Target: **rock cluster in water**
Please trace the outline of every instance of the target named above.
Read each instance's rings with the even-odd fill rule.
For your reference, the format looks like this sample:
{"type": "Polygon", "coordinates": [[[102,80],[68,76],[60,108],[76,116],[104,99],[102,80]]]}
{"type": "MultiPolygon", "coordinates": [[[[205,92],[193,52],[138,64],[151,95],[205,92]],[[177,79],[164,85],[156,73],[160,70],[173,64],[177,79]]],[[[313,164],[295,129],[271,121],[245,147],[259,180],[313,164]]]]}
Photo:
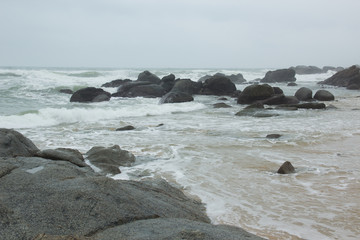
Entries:
{"type": "MultiPolygon", "coordinates": [[[[76,150],[66,149],[45,150],[41,151],[28,139],[18,132],[10,129],[0,129],[0,231],[2,239],[144,239],[262,239],[239,228],[222,225],[212,225],[205,212],[205,207],[199,202],[186,196],[179,190],[163,180],[155,179],[140,182],[134,181],[114,180],[94,171],[85,163],[81,153],[76,150]]],[[[100,162],[98,166],[102,168],[108,164],[114,167],[122,164],[130,165],[135,158],[116,146],[109,148],[98,147],[90,150],[87,155],[94,164],[100,162]],[[121,158],[131,159],[123,164],[121,158]]]]}

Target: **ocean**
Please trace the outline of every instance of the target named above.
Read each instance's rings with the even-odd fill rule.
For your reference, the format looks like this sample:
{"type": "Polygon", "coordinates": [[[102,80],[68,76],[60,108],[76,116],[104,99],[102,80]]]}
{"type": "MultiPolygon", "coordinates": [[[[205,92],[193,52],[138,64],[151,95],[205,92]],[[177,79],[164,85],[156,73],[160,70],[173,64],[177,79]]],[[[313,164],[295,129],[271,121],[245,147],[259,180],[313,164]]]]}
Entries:
{"type": "MultiPolygon", "coordinates": [[[[64,147],[75,148],[85,154],[93,146],[109,147],[116,144],[134,154],[137,159],[132,167],[120,167],[121,173],[110,178],[140,180],[146,178],[163,178],[182,189],[185,193],[201,200],[206,205],[207,213],[214,224],[227,224],[241,227],[248,231],[268,239],[360,239],[360,148],[355,146],[360,145],[360,92],[329,86],[321,86],[316,83],[334,75],[331,71],[322,74],[296,75],[298,86],[291,87],[284,83],[271,84],[281,88],[286,95],[292,95],[301,87],[307,87],[313,90],[326,89],[335,95],[335,101],[325,103],[329,106],[326,110],[302,110],[294,111],[274,110],[278,115],[273,117],[261,118],[234,115],[246,106],[235,103],[237,99],[219,100],[219,96],[194,96],[194,102],[167,104],[159,105],[159,98],[111,98],[110,102],[90,103],[69,103],[70,95],[58,92],[64,88],[76,90],[86,87],[98,87],[107,82],[117,79],[137,79],[138,74],[146,69],[98,69],[31,68],[1,67],[0,72],[0,128],[14,128],[29,138],[41,149],[64,147]],[[296,174],[282,175],[275,173],[284,161],[290,161],[296,169],[296,174]],[[132,124],[136,129],[132,131],[114,131],[118,128],[132,124]],[[217,109],[212,106],[220,101],[233,107],[217,109]],[[283,135],[277,139],[267,139],[266,135],[275,133],[283,135]]],[[[178,78],[189,78],[196,82],[200,77],[220,72],[230,74],[242,73],[245,79],[249,81],[263,77],[269,69],[147,69],[160,77],[173,73],[178,78]]],[[[248,84],[239,84],[236,89],[243,90],[248,84]]],[[[112,94],[117,88],[103,88],[112,94]]]]}

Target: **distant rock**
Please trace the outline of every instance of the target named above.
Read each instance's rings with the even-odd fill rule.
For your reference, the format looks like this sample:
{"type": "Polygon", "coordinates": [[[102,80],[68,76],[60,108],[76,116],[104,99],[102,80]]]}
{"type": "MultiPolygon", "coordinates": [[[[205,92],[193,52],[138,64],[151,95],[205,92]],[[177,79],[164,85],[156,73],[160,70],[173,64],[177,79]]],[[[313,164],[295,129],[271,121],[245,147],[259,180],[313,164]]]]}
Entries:
{"type": "Polygon", "coordinates": [[[125,150],[123,150],[117,145],[107,148],[98,146],[90,149],[86,154],[88,159],[91,163],[105,172],[112,174],[116,174],[120,173],[119,167],[124,166],[129,167],[135,160],[135,156],[131,153],[125,150]]]}
{"type": "Polygon", "coordinates": [[[273,89],[270,85],[266,84],[261,84],[263,85],[250,85],[245,88],[240,94],[237,101],[238,104],[250,104],[256,101],[260,100],[264,100],[271,97],[275,94],[273,89]]]}
{"type": "Polygon", "coordinates": [[[295,96],[299,101],[308,101],[312,99],[312,90],[308,88],[304,87],[302,87],[296,91],[295,96]]]}
{"type": "Polygon", "coordinates": [[[125,83],[118,88],[117,92],[112,94],[113,97],[130,97],[128,98],[137,97],[154,98],[158,97],[162,97],[166,92],[164,88],[158,84],[154,84],[150,82],[146,81],[136,81],[134,82],[129,82],[125,83]]]}
{"type": "Polygon", "coordinates": [[[326,109],[326,105],[324,103],[312,102],[306,102],[308,103],[291,104],[284,104],[279,106],[278,109],[286,109],[290,110],[305,109],[326,109]]]}
{"type": "Polygon", "coordinates": [[[293,69],[281,69],[273,71],[268,71],[265,76],[260,82],[265,83],[287,82],[294,82],[296,81],[295,74],[295,70],[293,69]]]}
{"type": "Polygon", "coordinates": [[[292,164],[288,161],[287,161],[285,162],[284,162],[278,170],[277,173],[282,174],[287,174],[294,173],[295,171],[295,169],[292,164]]]}
{"type": "Polygon", "coordinates": [[[172,89],[170,90],[173,92],[181,92],[189,94],[189,95],[198,94],[203,86],[204,85],[200,82],[195,82],[189,79],[177,79],[172,89]]]}
{"type": "Polygon", "coordinates": [[[283,94],[277,94],[263,100],[261,100],[257,101],[265,105],[272,105],[289,104],[295,104],[299,103],[299,100],[295,97],[290,96],[286,96],[283,94]]]}
{"type": "Polygon", "coordinates": [[[100,88],[88,87],[86,88],[84,88],[77,91],[71,96],[70,101],[71,102],[82,102],[86,103],[95,102],[109,101],[111,97],[111,93],[107,92],[100,88]]]}
{"type": "Polygon", "coordinates": [[[217,103],[212,105],[214,106],[212,107],[217,108],[231,108],[231,106],[227,104],[223,103],[217,103]]]}
{"type": "Polygon", "coordinates": [[[329,71],[334,71],[338,72],[344,70],[344,68],[342,67],[325,66],[322,68],[324,73],[328,72],[329,71]]]}
{"type": "Polygon", "coordinates": [[[319,90],[315,93],[314,98],[315,99],[321,101],[333,101],[335,98],[333,94],[326,90],[319,90]]]}
{"type": "Polygon", "coordinates": [[[217,73],[214,75],[207,75],[202,77],[197,81],[201,82],[205,82],[208,79],[215,76],[216,77],[225,77],[229,79],[234,83],[236,84],[240,84],[246,82],[246,81],[241,73],[229,75],[226,75],[222,73],[217,73]]]}
{"type": "Polygon", "coordinates": [[[106,84],[101,85],[101,87],[109,87],[107,88],[114,87],[118,87],[125,83],[133,81],[129,79],[121,80],[123,79],[116,79],[118,80],[114,80],[110,82],[104,83],[106,84]]]}
{"type": "Polygon", "coordinates": [[[160,84],[161,80],[159,77],[152,73],[148,71],[145,71],[141,73],[138,76],[137,81],[146,82],[150,82],[154,84],[160,84]]]}
{"type": "Polygon", "coordinates": [[[297,83],[293,82],[291,82],[286,85],[288,86],[297,86],[297,83]]]}
{"type": "Polygon", "coordinates": [[[119,128],[117,128],[116,131],[126,131],[133,130],[136,128],[134,126],[129,125],[119,128]]]}
{"type": "Polygon", "coordinates": [[[69,94],[73,94],[74,93],[73,90],[69,89],[60,89],[59,92],[62,93],[69,94]]]}
{"type": "Polygon", "coordinates": [[[345,87],[350,88],[348,87],[352,86],[352,89],[358,89],[358,88],[353,86],[359,86],[360,88],[360,67],[355,65],[351,67],[338,72],[329,78],[321,82],[319,82],[319,84],[323,84],[336,86],[341,87],[345,87]]]}
{"type": "Polygon", "coordinates": [[[236,87],[234,83],[229,79],[225,77],[221,76],[214,76],[204,81],[200,94],[207,95],[215,95],[222,96],[220,95],[230,96],[236,91],[236,87]]]}
{"type": "Polygon", "coordinates": [[[0,128],[0,157],[18,157],[16,156],[30,157],[35,156],[35,155],[39,150],[33,143],[33,142],[24,136],[20,133],[14,130],[2,128],[0,128]]]}
{"type": "Polygon", "coordinates": [[[296,74],[300,75],[313,74],[317,74],[324,73],[324,70],[318,67],[314,66],[310,66],[298,65],[300,66],[292,67],[290,68],[293,69],[294,69],[296,73],[296,74]]]}
{"type": "Polygon", "coordinates": [[[194,100],[194,99],[191,94],[186,93],[184,92],[172,91],[166,94],[160,99],[159,104],[171,103],[175,103],[190,102],[194,100]]]}

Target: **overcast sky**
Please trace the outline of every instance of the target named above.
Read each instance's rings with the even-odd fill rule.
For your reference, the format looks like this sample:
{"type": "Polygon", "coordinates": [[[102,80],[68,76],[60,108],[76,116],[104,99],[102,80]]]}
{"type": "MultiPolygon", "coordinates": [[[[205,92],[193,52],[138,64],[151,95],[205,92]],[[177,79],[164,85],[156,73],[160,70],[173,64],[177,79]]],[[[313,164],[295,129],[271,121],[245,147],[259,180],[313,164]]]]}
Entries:
{"type": "Polygon", "coordinates": [[[354,0],[30,0],[0,0],[0,66],[84,67],[108,67],[127,68],[131,67],[150,68],[211,68],[288,67],[296,65],[317,65],[348,66],[360,63],[360,0],[354,0]]]}

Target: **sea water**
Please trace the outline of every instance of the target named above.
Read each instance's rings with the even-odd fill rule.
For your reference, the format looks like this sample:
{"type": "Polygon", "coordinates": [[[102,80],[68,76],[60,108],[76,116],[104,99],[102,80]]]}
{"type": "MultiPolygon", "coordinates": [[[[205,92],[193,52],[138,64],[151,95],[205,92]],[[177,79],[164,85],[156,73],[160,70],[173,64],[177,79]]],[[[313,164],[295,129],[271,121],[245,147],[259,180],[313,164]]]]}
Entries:
{"type": "MultiPolygon", "coordinates": [[[[194,96],[194,102],[158,105],[159,98],[112,98],[109,102],[91,103],[69,103],[70,95],[58,92],[65,87],[75,90],[85,87],[98,87],[107,82],[117,79],[135,79],[145,69],[75,69],[53,68],[0,68],[0,128],[14,128],[29,138],[41,149],[64,147],[75,148],[84,153],[94,146],[109,147],[116,144],[138,157],[133,167],[120,167],[122,173],[111,177],[115,179],[140,180],[146,178],[163,178],[182,189],[185,193],[202,200],[213,223],[235,225],[268,239],[358,239],[360,235],[360,130],[360,92],[316,84],[335,73],[296,75],[298,87],[290,87],[285,84],[272,84],[281,88],[286,95],[294,95],[297,89],[304,86],[316,91],[324,88],[335,95],[336,101],[327,102],[328,110],[302,110],[294,111],[272,110],[278,115],[270,118],[259,118],[234,115],[245,106],[236,104],[236,99],[218,100],[218,96],[194,96]],[[275,172],[284,161],[290,161],[296,168],[296,174],[280,175],[275,172]],[[224,102],[233,107],[224,109],[213,108],[213,103],[224,102]],[[116,131],[114,129],[132,124],[136,129],[132,131],[116,131]],[[268,139],[265,135],[274,133],[281,134],[279,139],[268,139]]],[[[242,73],[248,81],[263,77],[269,69],[149,69],[160,77],[173,73],[178,78],[189,78],[196,82],[200,77],[218,72],[229,74],[242,73]]],[[[239,84],[236,89],[243,90],[248,84],[239,84]]],[[[103,88],[107,91],[115,92],[117,88],[103,88]]]]}

